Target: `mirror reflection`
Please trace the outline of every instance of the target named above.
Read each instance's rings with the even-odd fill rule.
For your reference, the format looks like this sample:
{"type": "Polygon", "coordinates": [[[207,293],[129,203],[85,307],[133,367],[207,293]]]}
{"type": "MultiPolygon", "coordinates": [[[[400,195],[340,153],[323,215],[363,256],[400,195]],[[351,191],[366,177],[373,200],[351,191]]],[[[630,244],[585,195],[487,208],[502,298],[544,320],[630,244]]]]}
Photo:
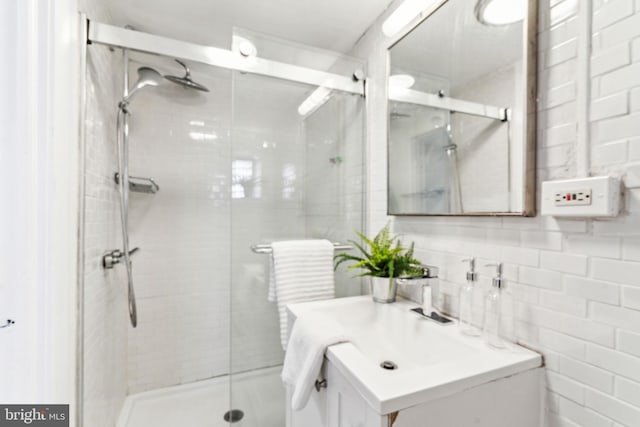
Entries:
{"type": "Polygon", "coordinates": [[[390,49],[388,166],[389,170],[388,211],[393,215],[532,215],[534,196],[525,192],[533,177],[532,162],[526,156],[533,142],[533,134],[527,136],[533,121],[528,112],[534,109],[526,96],[535,85],[527,76],[534,65],[527,51],[527,5],[526,1],[482,0],[449,0],[390,49]]]}

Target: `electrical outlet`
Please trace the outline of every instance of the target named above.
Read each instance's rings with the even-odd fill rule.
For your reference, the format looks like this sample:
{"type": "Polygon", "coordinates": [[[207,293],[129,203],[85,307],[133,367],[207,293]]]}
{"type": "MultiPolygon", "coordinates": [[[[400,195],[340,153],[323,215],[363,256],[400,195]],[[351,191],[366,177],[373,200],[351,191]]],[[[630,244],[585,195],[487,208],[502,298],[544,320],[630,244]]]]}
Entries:
{"type": "Polygon", "coordinates": [[[542,183],[541,214],[546,215],[562,217],[614,217],[618,215],[620,207],[620,198],[621,192],[620,181],[616,178],[605,176],[601,177],[582,178],[556,181],[547,181],[542,183]]]}
{"type": "Polygon", "coordinates": [[[573,189],[573,190],[566,189],[555,193],[554,201],[556,206],[566,206],[587,205],[591,205],[592,201],[592,188],[583,188],[578,190],[573,189]]]}

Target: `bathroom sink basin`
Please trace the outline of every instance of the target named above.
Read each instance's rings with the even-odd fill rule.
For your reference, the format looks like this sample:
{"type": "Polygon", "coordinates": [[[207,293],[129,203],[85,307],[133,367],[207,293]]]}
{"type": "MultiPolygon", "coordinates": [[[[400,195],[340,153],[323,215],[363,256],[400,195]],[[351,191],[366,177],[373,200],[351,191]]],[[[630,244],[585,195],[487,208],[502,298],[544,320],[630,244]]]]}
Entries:
{"type": "Polygon", "coordinates": [[[455,324],[442,325],[426,319],[411,311],[417,304],[401,299],[391,304],[379,304],[372,301],[370,295],[289,305],[289,313],[292,320],[308,311],[321,311],[341,324],[349,334],[351,342],[330,346],[325,356],[351,383],[378,413],[385,414],[452,394],[541,366],[542,360],[539,354],[519,346],[509,344],[503,349],[497,349],[487,346],[481,338],[462,335],[455,324]],[[396,369],[386,369],[380,366],[383,361],[391,361],[396,369]]]}

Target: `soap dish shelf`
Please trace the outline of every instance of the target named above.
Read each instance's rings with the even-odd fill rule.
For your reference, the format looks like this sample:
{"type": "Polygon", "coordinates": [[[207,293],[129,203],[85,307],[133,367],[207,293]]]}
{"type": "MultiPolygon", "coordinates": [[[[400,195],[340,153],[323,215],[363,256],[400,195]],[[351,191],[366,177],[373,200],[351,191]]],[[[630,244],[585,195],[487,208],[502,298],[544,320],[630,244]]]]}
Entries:
{"type": "MultiPolygon", "coordinates": [[[[134,192],[150,194],[154,194],[159,191],[160,188],[153,178],[129,176],[129,191],[134,192]]],[[[114,173],[114,180],[117,185],[120,181],[120,177],[119,173],[114,173]]]]}

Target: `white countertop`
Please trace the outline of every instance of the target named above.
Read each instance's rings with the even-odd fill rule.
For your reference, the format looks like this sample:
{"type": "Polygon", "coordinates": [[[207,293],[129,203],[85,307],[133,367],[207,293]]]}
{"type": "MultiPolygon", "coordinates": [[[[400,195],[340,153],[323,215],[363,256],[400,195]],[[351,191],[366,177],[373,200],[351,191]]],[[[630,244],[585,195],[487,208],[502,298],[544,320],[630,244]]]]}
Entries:
{"type": "Polygon", "coordinates": [[[292,321],[307,311],[322,311],[343,325],[352,338],[351,342],[330,346],[325,355],[374,409],[382,415],[445,396],[489,382],[542,366],[542,359],[539,354],[508,342],[506,349],[498,349],[488,346],[481,337],[469,337],[460,333],[456,324],[440,325],[409,310],[419,305],[402,299],[390,304],[375,304],[369,295],[288,305],[292,321]],[[395,370],[385,370],[378,365],[385,360],[393,361],[399,367],[395,370]]]}

